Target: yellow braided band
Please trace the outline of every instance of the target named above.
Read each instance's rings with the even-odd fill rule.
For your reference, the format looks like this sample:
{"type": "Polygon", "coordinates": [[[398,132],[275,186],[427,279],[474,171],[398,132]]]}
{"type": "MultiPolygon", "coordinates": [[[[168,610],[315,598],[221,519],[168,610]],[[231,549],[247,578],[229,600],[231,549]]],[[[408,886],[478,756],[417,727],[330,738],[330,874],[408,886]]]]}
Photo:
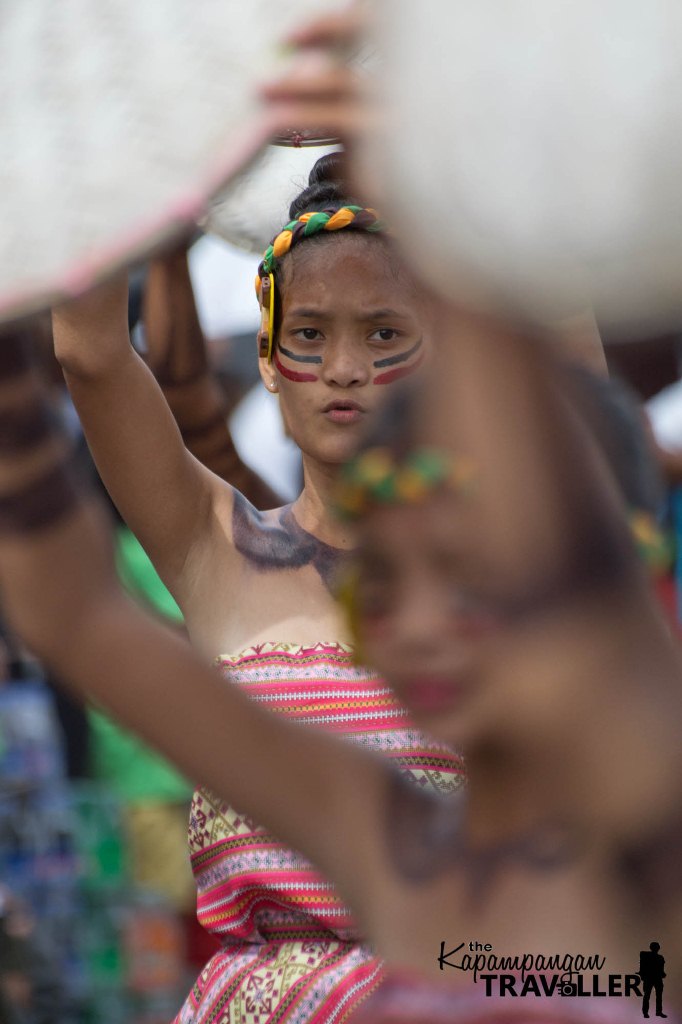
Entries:
{"type": "Polygon", "coordinates": [[[288,223],[277,235],[265,252],[255,280],[256,293],[261,307],[260,356],[266,355],[269,363],[272,358],[274,339],[274,315],[275,293],[274,271],[277,261],[289,252],[296,243],[324,231],[330,232],[348,228],[376,233],[385,229],[375,209],[349,205],[336,210],[331,209],[301,214],[298,218],[288,223]]]}
{"type": "Polygon", "coordinates": [[[289,223],[280,231],[271,244],[265,251],[258,275],[259,281],[265,274],[273,272],[277,260],[288,253],[299,240],[310,237],[322,231],[330,232],[350,227],[371,232],[383,231],[384,227],[376,210],[349,204],[337,210],[326,210],[305,213],[289,223]]]}
{"type": "Polygon", "coordinates": [[[344,466],[336,494],[336,509],[343,518],[354,519],[360,517],[373,505],[409,504],[421,502],[441,486],[449,486],[457,493],[465,495],[470,493],[475,483],[475,472],[468,459],[453,457],[437,449],[417,448],[400,461],[388,447],[374,447],[365,450],[344,466]]]}

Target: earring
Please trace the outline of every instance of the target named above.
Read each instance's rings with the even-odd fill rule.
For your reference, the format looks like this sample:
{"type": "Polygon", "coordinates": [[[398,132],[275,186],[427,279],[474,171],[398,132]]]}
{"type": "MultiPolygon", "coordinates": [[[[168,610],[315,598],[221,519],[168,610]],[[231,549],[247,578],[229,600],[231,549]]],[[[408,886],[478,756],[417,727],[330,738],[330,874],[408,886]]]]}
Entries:
{"type": "Polygon", "coordinates": [[[276,382],[270,382],[268,385],[269,389],[273,392],[277,392],[277,386],[276,382]]]}

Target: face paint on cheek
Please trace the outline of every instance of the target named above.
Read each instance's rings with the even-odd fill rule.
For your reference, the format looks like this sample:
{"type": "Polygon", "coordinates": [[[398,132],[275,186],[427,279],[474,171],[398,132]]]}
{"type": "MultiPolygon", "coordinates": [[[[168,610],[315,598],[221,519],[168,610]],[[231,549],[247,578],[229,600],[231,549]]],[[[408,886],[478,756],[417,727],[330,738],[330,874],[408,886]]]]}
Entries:
{"type": "Polygon", "coordinates": [[[418,355],[424,340],[420,338],[410,349],[374,362],[373,367],[378,369],[390,366],[394,368],[381,373],[374,377],[373,384],[388,384],[408,376],[417,370],[423,361],[423,354],[418,355]],[[417,356],[413,362],[407,362],[417,356]],[[398,365],[407,363],[409,365],[398,365]]]}
{"type": "Polygon", "coordinates": [[[296,362],[321,365],[322,363],[322,357],[318,355],[304,355],[293,353],[280,344],[278,347],[278,351],[280,352],[286,357],[296,362]]]}
{"type": "Polygon", "coordinates": [[[275,366],[283,377],[294,382],[315,382],[319,379],[317,375],[308,373],[303,373],[290,369],[283,364],[279,357],[279,352],[275,351],[273,361],[275,366]]]}

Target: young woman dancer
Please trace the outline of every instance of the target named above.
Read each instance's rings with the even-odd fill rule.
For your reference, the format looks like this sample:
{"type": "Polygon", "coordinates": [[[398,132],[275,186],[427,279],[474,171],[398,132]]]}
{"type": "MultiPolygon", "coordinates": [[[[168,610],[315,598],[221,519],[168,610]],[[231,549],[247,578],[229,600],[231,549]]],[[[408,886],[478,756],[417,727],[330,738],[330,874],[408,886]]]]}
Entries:
{"type": "MultiPolygon", "coordinates": [[[[416,371],[430,345],[427,320],[420,299],[384,236],[376,213],[349,200],[334,179],[336,162],[327,158],[313,169],[311,184],[293,204],[289,223],[265,255],[257,285],[264,319],[258,346],[263,383],[278,399],[290,433],[303,452],[304,491],[293,505],[260,514],[244,497],[189,456],[154,378],[130,347],[125,319],[125,287],[114,285],[54,314],[55,347],[100,474],[126,522],[142,543],[180,607],[194,647],[220,664],[255,701],[294,719],[322,725],[394,760],[419,787],[446,793],[462,780],[462,761],[415,729],[376,673],[357,667],[332,591],[338,569],[351,544],[350,532],[332,515],[331,494],[341,463],[354,451],[363,428],[394,382],[416,371]]],[[[264,1021],[343,1019],[380,980],[380,962],[360,944],[359,933],[333,889],[306,860],[208,790],[196,792],[190,816],[190,853],[198,887],[198,919],[220,939],[221,949],[202,972],[179,1017],[183,1023],[258,1018],[264,1021]]]]}

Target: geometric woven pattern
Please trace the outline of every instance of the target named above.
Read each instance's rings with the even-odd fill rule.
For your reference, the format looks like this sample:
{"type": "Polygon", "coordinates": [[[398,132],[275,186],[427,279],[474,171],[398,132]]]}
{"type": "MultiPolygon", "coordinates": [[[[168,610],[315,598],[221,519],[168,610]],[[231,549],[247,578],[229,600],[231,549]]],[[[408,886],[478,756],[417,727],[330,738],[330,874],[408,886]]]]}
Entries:
{"type": "MultiPolygon", "coordinates": [[[[189,837],[192,866],[198,887],[198,917],[203,926],[221,940],[225,949],[210,961],[177,1019],[182,1024],[216,1024],[221,1021],[261,1024],[341,1021],[380,980],[380,962],[361,944],[357,926],[331,884],[303,856],[285,846],[241,812],[202,788],[195,794],[190,815],[189,837]]],[[[446,794],[458,788],[465,778],[462,760],[439,743],[428,738],[410,722],[406,712],[376,674],[353,663],[351,647],[340,643],[296,644],[272,643],[250,648],[237,656],[218,659],[233,685],[239,685],[254,700],[275,713],[328,730],[388,758],[419,788],[446,794]]]]}
{"type": "Polygon", "coordinates": [[[278,72],[279,39],[302,19],[334,7],[333,0],[260,0],[259,4],[237,0],[25,0],[0,0],[0,316],[8,316],[75,292],[197,217],[213,192],[245,164],[270,133],[254,95],[254,83],[278,72]]]}

